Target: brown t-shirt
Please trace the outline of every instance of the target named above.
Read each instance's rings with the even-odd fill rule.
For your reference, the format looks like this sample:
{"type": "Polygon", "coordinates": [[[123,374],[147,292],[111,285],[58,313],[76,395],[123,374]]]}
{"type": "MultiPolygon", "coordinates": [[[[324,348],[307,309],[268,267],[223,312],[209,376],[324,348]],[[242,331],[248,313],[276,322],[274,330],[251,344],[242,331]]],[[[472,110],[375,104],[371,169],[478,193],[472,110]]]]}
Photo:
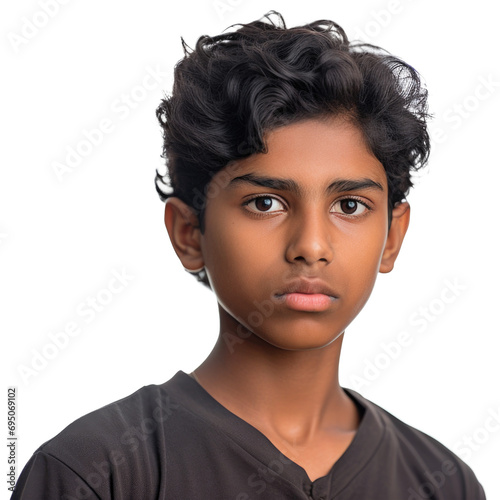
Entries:
{"type": "Polygon", "coordinates": [[[38,449],[23,470],[11,500],[202,500],[298,499],[331,500],[485,500],[484,492],[471,469],[454,454],[434,439],[404,423],[350,389],[344,389],[360,410],[361,422],[353,441],[328,474],[311,482],[304,469],[281,453],[264,434],[217,402],[200,384],[183,371],[178,371],[169,381],[161,385],[146,386],[129,396],[80,418],[38,449]]]}

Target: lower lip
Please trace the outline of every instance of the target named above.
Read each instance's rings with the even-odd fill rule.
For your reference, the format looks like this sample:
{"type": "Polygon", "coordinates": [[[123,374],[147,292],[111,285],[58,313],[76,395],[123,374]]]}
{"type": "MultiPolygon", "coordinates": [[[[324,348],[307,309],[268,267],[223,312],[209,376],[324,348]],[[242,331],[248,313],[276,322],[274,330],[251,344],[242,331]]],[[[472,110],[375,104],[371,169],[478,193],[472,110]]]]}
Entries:
{"type": "Polygon", "coordinates": [[[292,309],[300,311],[323,311],[329,308],[334,299],[328,295],[322,294],[289,293],[284,295],[284,299],[287,306],[292,309]]]}

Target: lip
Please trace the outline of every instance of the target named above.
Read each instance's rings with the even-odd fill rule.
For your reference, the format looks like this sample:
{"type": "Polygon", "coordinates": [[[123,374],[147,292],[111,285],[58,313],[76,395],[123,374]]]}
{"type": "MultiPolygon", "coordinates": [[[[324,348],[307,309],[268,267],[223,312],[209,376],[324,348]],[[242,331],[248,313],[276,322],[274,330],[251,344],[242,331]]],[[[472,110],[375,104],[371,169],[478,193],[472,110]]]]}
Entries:
{"type": "Polygon", "coordinates": [[[320,280],[314,280],[299,278],[288,283],[280,290],[274,294],[274,300],[280,303],[285,303],[288,308],[295,310],[317,312],[326,310],[330,307],[334,300],[338,298],[335,292],[326,284],[320,280]]]}
{"type": "Polygon", "coordinates": [[[338,298],[336,294],[327,284],[320,280],[314,280],[303,278],[299,278],[289,282],[274,295],[278,297],[288,294],[296,293],[305,294],[321,294],[336,298],[338,298]]]}

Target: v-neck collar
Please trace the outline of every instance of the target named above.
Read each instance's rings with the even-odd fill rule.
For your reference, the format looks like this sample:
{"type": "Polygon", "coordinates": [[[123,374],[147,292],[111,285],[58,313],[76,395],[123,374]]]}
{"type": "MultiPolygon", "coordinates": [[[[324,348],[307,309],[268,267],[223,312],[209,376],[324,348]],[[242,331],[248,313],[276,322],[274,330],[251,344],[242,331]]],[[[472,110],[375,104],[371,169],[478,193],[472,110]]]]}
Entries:
{"type": "Polygon", "coordinates": [[[352,399],[360,411],[361,415],[360,423],[352,442],[326,475],[311,481],[306,472],[301,466],[289,459],[259,430],[226,408],[214,398],[192,377],[180,369],[164,386],[173,396],[188,409],[218,429],[233,440],[267,468],[280,456],[283,464],[279,476],[314,498],[328,498],[348,487],[354,478],[372,458],[376,452],[385,432],[385,424],[369,402],[356,392],[350,389],[342,388],[347,395],[352,399]]]}

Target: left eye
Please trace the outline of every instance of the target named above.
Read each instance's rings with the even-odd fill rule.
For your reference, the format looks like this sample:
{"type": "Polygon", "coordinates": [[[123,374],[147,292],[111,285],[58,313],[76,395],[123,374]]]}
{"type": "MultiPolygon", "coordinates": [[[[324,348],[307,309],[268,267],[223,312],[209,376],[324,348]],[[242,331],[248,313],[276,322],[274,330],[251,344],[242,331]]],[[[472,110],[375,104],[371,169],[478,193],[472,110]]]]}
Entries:
{"type": "Polygon", "coordinates": [[[332,212],[341,213],[347,215],[352,215],[356,216],[361,215],[368,209],[368,207],[356,199],[348,198],[349,199],[338,200],[333,206],[332,212]]]}
{"type": "Polygon", "coordinates": [[[267,196],[260,196],[250,200],[245,204],[253,209],[252,211],[255,211],[260,213],[265,212],[269,213],[283,209],[283,204],[277,199],[273,197],[267,196]]]}

